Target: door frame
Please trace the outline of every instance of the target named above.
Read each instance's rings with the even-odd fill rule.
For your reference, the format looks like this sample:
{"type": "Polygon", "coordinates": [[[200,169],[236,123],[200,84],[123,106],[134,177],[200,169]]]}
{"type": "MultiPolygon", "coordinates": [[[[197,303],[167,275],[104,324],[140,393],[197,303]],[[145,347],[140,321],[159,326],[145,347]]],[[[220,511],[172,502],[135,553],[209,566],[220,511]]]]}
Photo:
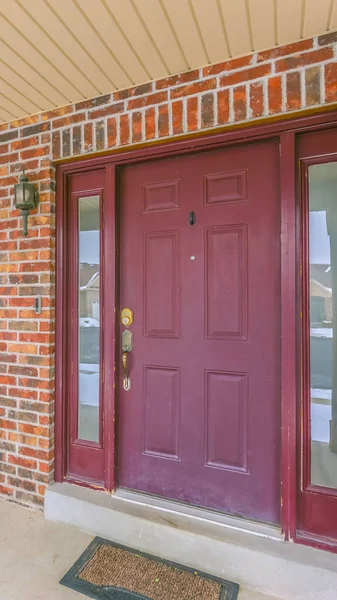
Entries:
{"type": "MultiPolygon", "coordinates": [[[[271,138],[279,138],[280,156],[281,281],[281,499],[281,527],[286,540],[301,541],[296,532],[297,496],[297,466],[298,436],[296,427],[297,419],[297,405],[299,389],[300,356],[298,351],[299,327],[299,309],[297,299],[297,290],[300,241],[298,234],[298,225],[300,216],[299,203],[296,197],[296,172],[295,137],[297,133],[337,126],[337,111],[326,108],[322,113],[285,119],[275,122],[265,122],[204,133],[191,135],[185,139],[178,138],[139,145],[135,148],[117,149],[108,153],[64,161],[59,161],[55,164],[57,172],[56,231],[56,396],[55,423],[56,430],[55,447],[55,481],[64,481],[66,470],[66,438],[65,373],[66,369],[65,342],[65,309],[66,275],[64,266],[66,262],[64,216],[70,178],[72,174],[99,168],[106,168],[106,198],[114,198],[104,222],[109,223],[115,233],[106,243],[106,250],[111,253],[113,264],[118,267],[118,246],[115,242],[118,236],[114,228],[115,208],[118,204],[118,167],[140,161],[219,148],[271,138]]],[[[115,466],[111,448],[116,452],[115,435],[115,413],[118,383],[114,376],[115,352],[113,347],[110,365],[105,365],[104,381],[109,390],[114,389],[114,406],[110,405],[106,416],[105,489],[112,491],[116,488],[115,466]]],[[[115,300],[118,296],[118,278],[111,273],[105,289],[115,300]]],[[[114,319],[108,324],[108,333],[113,337],[114,319]]],[[[323,543],[319,546],[328,550],[332,547],[323,543]]]]}
{"type": "Polygon", "coordinates": [[[331,522],[335,515],[337,503],[337,489],[311,482],[311,458],[312,450],[311,446],[310,415],[311,402],[310,385],[310,372],[311,368],[310,353],[310,305],[309,281],[310,277],[309,242],[309,223],[310,205],[309,168],[313,165],[320,165],[337,161],[337,149],[334,129],[329,129],[322,141],[315,135],[316,131],[310,132],[308,136],[304,135],[297,145],[297,159],[301,172],[301,176],[298,181],[298,197],[300,201],[301,220],[298,234],[301,240],[301,254],[302,286],[298,290],[298,301],[303,315],[301,325],[301,352],[302,358],[301,381],[302,411],[298,418],[298,432],[303,431],[300,441],[301,445],[301,452],[298,456],[298,468],[302,475],[302,483],[298,500],[298,530],[297,537],[304,544],[330,550],[337,554],[336,527],[329,538],[330,531],[323,533],[327,522],[331,522]],[[333,133],[333,139],[328,135],[333,133]],[[321,514],[325,517],[320,520],[321,514]]]}

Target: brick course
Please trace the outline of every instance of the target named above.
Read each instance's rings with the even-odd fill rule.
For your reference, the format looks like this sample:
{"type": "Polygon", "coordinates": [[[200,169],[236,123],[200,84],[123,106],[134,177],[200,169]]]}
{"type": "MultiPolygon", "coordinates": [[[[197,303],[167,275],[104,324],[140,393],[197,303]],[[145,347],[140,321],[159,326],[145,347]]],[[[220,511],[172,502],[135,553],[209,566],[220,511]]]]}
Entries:
{"type": "Polygon", "coordinates": [[[0,126],[0,495],[28,505],[42,505],[45,488],[53,479],[54,455],[54,422],[55,238],[55,174],[54,161],[61,159],[148,141],[249,121],[337,102],[337,34],[333,33],[199,69],[71,105],[13,121],[0,126]],[[40,203],[34,214],[29,217],[29,236],[24,239],[21,232],[22,221],[13,205],[13,187],[23,167],[31,180],[35,182],[40,192],[40,203]],[[42,314],[37,316],[34,311],[34,295],[42,295],[42,314]]]}

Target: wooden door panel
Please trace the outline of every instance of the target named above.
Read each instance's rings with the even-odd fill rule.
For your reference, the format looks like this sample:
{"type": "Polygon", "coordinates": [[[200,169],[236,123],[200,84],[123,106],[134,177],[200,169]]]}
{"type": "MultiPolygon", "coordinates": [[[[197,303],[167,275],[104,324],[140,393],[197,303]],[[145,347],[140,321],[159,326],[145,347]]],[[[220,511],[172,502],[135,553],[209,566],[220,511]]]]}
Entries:
{"type": "Polygon", "coordinates": [[[220,372],[222,371],[206,371],[205,398],[205,465],[229,470],[247,473],[248,457],[247,453],[248,449],[248,378],[247,374],[220,372]]]}
{"type": "Polygon", "coordinates": [[[172,338],[180,338],[180,275],[179,268],[180,238],[179,231],[167,231],[148,232],[144,236],[144,279],[143,283],[144,299],[144,333],[145,337],[172,338]]]}
{"type": "Polygon", "coordinates": [[[213,227],[205,230],[205,273],[206,305],[205,310],[207,339],[240,340],[247,340],[247,225],[228,225],[230,226],[213,227]],[[223,261],[223,256],[231,256],[231,261],[223,261]]]}
{"type": "Polygon", "coordinates": [[[144,383],[143,404],[143,453],[149,455],[177,460],[181,460],[181,399],[180,368],[167,368],[145,365],[143,379],[144,383]],[[158,404],[158,391],[159,389],[163,401],[158,404]]]}

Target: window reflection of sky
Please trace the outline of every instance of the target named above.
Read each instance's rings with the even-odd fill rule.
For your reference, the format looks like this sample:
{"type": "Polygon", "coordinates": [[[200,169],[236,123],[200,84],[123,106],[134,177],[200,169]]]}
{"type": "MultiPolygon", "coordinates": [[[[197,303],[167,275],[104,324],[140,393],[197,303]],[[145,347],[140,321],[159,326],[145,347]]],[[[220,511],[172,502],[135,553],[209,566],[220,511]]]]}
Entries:
{"type": "Polygon", "coordinates": [[[81,231],[80,234],[79,253],[79,257],[80,263],[84,263],[94,265],[98,265],[100,261],[99,258],[99,230],[89,230],[87,231],[81,231]]]}
{"type": "Polygon", "coordinates": [[[330,242],[327,230],[326,217],[326,211],[311,211],[309,214],[309,231],[310,249],[309,247],[310,264],[317,264],[330,266],[330,242]]]}

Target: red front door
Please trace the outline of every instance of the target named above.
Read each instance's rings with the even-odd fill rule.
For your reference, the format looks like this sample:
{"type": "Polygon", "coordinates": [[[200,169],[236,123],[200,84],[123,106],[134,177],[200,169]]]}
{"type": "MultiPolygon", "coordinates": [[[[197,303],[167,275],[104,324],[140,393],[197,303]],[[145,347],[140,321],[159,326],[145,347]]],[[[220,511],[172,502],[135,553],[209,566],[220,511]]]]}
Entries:
{"type": "Polygon", "coordinates": [[[120,390],[119,436],[119,486],[278,524],[280,516],[280,213],[279,209],[278,146],[275,141],[139,164],[123,168],[120,179],[121,243],[121,308],[128,307],[134,312],[134,322],[129,328],[133,335],[133,349],[128,355],[131,390],[120,390]]]}

